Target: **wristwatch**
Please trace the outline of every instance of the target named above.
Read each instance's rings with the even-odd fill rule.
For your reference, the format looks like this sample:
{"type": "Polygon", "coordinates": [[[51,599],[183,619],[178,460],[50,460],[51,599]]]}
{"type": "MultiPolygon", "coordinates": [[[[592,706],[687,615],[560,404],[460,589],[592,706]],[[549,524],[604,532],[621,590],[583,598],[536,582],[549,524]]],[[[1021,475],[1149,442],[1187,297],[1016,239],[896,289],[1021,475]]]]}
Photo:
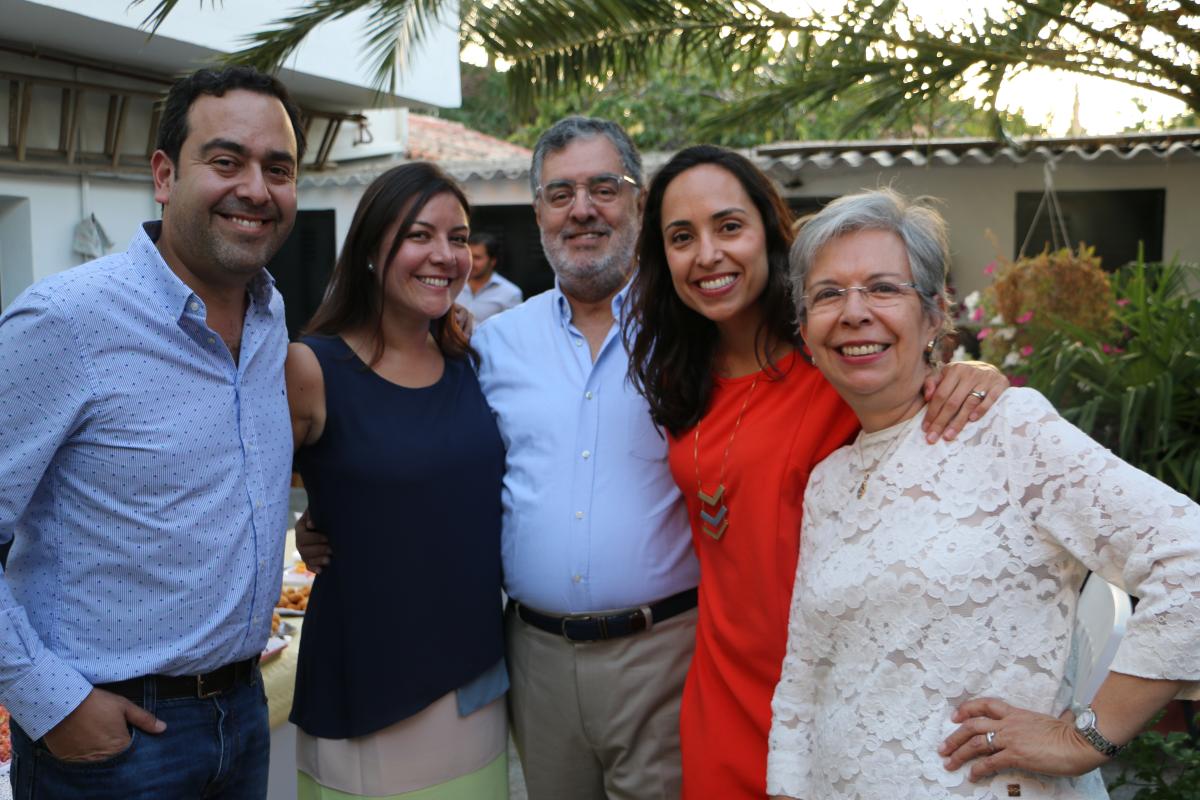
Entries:
{"type": "Polygon", "coordinates": [[[1115,757],[1129,745],[1116,745],[1100,733],[1096,726],[1097,718],[1096,714],[1089,704],[1077,712],[1074,723],[1075,730],[1099,752],[1109,758],[1115,757]]]}

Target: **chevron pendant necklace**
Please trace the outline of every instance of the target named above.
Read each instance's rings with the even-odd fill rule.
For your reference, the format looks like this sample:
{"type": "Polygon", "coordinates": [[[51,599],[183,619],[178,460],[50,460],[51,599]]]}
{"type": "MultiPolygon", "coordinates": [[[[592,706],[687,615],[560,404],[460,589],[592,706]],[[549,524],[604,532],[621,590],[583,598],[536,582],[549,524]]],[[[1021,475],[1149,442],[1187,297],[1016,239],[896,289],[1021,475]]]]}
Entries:
{"type": "Polygon", "coordinates": [[[701,531],[715,540],[721,539],[729,525],[729,510],[725,499],[726,489],[724,485],[725,475],[730,453],[745,412],[759,380],[761,371],[753,380],[737,417],[723,455],[718,480],[717,490],[711,495],[704,492],[700,475],[699,456],[699,446],[701,422],[697,423],[694,435],[694,458],[697,486],[697,496],[700,502],[701,531]]]}

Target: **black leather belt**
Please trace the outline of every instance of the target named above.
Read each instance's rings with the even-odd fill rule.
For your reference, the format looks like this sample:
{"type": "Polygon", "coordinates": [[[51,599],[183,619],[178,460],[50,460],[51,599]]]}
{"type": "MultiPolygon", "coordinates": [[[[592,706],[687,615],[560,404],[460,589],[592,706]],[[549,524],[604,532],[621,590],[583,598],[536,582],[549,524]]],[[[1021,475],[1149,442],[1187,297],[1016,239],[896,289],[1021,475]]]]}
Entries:
{"type": "Polygon", "coordinates": [[[697,603],[697,588],[692,588],[643,607],[604,614],[586,614],[562,616],[548,615],[533,609],[513,599],[509,602],[515,607],[517,615],[526,623],[549,633],[562,636],[570,642],[587,642],[618,638],[647,630],[654,625],[696,607],[697,603]]]}
{"type": "Polygon", "coordinates": [[[160,700],[187,698],[206,698],[222,693],[240,685],[253,685],[258,673],[258,657],[252,657],[242,661],[231,663],[204,674],[183,676],[150,675],[104,684],[98,684],[97,688],[118,694],[140,705],[145,702],[145,682],[153,681],[155,697],[160,700]]]}

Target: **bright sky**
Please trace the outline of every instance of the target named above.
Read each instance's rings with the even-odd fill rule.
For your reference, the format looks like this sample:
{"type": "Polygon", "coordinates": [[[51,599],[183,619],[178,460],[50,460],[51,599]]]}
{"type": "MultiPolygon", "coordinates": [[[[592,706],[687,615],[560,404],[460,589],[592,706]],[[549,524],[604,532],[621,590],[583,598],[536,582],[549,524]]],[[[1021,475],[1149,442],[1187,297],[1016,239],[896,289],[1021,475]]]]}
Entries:
{"type": "MultiPolygon", "coordinates": [[[[1042,68],[1034,68],[1010,78],[999,93],[998,105],[1006,111],[1020,110],[1029,122],[1044,126],[1051,135],[1066,135],[1070,129],[1076,92],[1080,102],[1079,117],[1084,133],[1098,135],[1117,133],[1143,120],[1151,126],[1184,113],[1188,110],[1183,102],[1155,93],[1112,81],[1042,68]]],[[[966,10],[981,16],[987,9],[1004,7],[1004,0],[908,0],[907,4],[914,12],[931,21],[961,18],[966,10]]],[[[801,13],[811,8],[828,12],[844,6],[842,0],[764,0],[768,5],[790,13],[801,13]]]]}
{"type": "MultiPolygon", "coordinates": [[[[1010,111],[1019,110],[1030,122],[1044,126],[1051,135],[1066,135],[1070,129],[1076,92],[1080,102],[1079,118],[1084,134],[1100,135],[1117,133],[1144,120],[1151,128],[1188,111],[1183,102],[1152,92],[1110,81],[1040,68],[1036,68],[1017,75],[1007,81],[999,96],[999,107],[1010,111]]],[[[961,0],[908,0],[909,7],[931,21],[961,16],[965,7],[980,14],[984,9],[1003,5],[1004,0],[969,0],[969,5],[961,0]]],[[[766,0],[769,5],[790,13],[802,13],[811,8],[828,11],[842,6],[841,0],[766,0]]],[[[462,51],[464,60],[477,65],[486,65],[486,57],[480,48],[470,45],[462,51]]]]}

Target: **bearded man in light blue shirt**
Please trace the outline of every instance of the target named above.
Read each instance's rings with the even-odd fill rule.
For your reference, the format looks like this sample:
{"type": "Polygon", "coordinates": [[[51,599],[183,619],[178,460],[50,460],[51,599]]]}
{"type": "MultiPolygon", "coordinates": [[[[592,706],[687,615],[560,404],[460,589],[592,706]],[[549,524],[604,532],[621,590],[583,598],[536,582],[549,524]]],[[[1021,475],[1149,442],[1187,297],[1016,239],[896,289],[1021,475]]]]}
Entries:
{"type": "Polygon", "coordinates": [[[507,613],[512,722],[531,800],[677,797],[680,790],[679,705],[694,640],[697,573],[683,501],[668,471],[666,442],[651,422],[646,403],[626,379],[628,361],[621,337],[622,309],[634,267],[644,179],[640,156],[624,131],[612,122],[573,116],[545,131],[535,148],[530,176],[543,247],[556,275],[556,287],[482,324],[471,341],[481,354],[480,383],[496,415],[507,451],[502,542],[506,590],[512,601],[507,613]]]}
{"type": "Polygon", "coordinates": [[[266,795],[269,731],[258,663],[279,591],[292,445],[283,374],[287,338],[281,298],[264,267],[292,229],[296,210],[296,174],[304,147],[299,112],[278,80],[247,68],[201,70],[175,84],[166,99],[151,168],[164,219],[139,226],[127,250],[44,279],[16,298],[0,320],[0,541],[14,543],[0,582],[0,701],[12,711],[14,757],[11,776],[15,797],[164,798],[262,798],[266,795]]]}

